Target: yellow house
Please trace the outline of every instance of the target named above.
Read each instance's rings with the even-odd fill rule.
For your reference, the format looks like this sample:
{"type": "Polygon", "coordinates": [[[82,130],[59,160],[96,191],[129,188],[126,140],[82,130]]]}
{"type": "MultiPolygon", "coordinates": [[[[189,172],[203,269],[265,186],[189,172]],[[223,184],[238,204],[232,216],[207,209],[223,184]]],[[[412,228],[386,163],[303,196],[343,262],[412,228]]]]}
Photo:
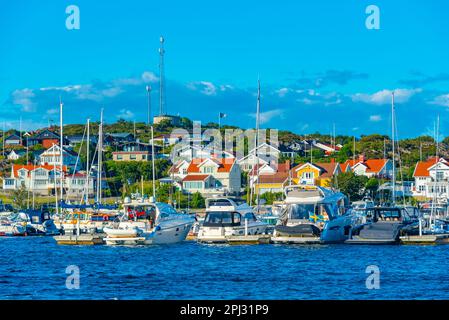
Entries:
{"type": "Polygon", "coordinates": [[[326,187],[331,186],[332,178],[342,172],[341,169],[340,164],[335,162],[329,163],[310,163],[300,164],[292,168],[292,179],[295,184],[315,185],[316,186],[326,187]]]}
{"type": "Polygon", "coordinates": [[[288,160],[284,163],[280,163],[273,167],[267,164],[262,165],[260,168],[255,167],[249,174],[249,176],[251,183],[251,187],[254,186],[255,193],[258,194],[258,193],[262,194],[266,192],[273,192],[271,193],[283,192],[284,187],[290,183],[290,161],[288,160]],[[259,175],[257,178],[257,171],[259,171],[259,175]]]}

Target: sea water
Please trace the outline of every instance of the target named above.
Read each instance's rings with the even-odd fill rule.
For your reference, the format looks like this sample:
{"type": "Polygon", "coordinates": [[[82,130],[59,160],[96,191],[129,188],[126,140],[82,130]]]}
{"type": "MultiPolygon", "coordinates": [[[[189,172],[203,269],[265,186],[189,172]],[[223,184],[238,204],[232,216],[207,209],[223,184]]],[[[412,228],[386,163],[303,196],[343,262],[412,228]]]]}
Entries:
{"type": "Polygon", "coordinates": [[[17,237],[13,238],[0,238],[0,299],[449,299],[449,246],[379,246],[333,245],[311,246],[287,245],[206,245],[187,241],[176,245],[129,247],[92,246],[60,246],[50,237],[17,237]],[[68,277],[74,276],[69,271],[79,269],[79,287],[67,285],[68,277]],[[373,275],[371,266],[376,266],[378,284],[374,290],[368,283],[373,275]]]}

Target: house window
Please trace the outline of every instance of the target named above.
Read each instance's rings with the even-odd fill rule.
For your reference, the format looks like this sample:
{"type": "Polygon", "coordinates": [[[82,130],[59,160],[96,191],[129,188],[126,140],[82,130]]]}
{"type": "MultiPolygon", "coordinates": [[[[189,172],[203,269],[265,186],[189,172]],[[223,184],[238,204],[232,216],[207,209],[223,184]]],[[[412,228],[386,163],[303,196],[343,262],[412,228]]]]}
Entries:
{"type": "Polygon", "coordinates": [[[442,172],[436,172],[436,177],[437,181],[441,181],[444,177],[444,173],[442,172]]]}
{"type": "Polygon", "coordinates": [[[304,172],[303,175],[303,179],[313,179],[314,175],[314,173],[312,172],[304,172]]]}
{"type": "Polygon", "coordinates": [[[124,157],[120,154],[118,155],[117,156],[117,160],[122,160],[123,158],[124,157]]]}
{"type": "Polygon", "coordinates": [[[209,167],[211,166],[207,167],[204,167],[203,170],[204,173],[213,173],[213,167],[209,167]]]}
{"type": "Polygon", "coordinates": [[[183,174],[187,174],[187,170],[185,167],[182,171],[183,174]]]}
{"type": "Polygon", "coordinates": [[[130,154],[130,159],[132,160],[136,160],[137,159],[136,154],[130,154]]]}
{"type": "Polygon", "coordinates": [[[201,189],[202,187],[202,182],[200,181],[188,181],[190,182],[185,182],[184,185],[185,189],[201,189]]]}

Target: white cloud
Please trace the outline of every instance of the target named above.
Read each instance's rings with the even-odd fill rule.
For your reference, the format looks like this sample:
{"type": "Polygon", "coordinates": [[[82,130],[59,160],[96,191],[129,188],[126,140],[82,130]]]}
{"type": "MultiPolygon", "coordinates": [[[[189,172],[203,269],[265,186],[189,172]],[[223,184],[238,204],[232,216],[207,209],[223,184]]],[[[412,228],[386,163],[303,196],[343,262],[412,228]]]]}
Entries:
{"type": "Polygon", "coordinates": [[[434,100],[430,101],[429,104],[433,104],[442,106],[449,107],[449,94],[444,94],[446,95],[441,95],[434,98],[434,100]]]}
{"type": "Polygon", "coordinates": [[[382,120],[382,117],[379,115],[371,115],[369,118],[370,121],[374,122],[378,122],[382,120]]]}
{"type": "Polygon", "coordinates": [[[41,91],[60,91],[69,92],[79,90],[84,86],[82,85],[70,85],[66,86],[59,87],[57,86],[45,87],[38,89],[41,91]]]}
{"type": "Polygon", "coordinates": [[[145,83],[154,83],[159,81],[159,79],[154,73],[149,71],[145,71],[145,73],[144,71],[141,77],[142,79],[145,83]]]}
{"type": "MultiPolygon", "coordinates": [[[[361,102],[371,104],[380,105],[387,104],[391,103],[391,99],[392,91],[390,90],[384,89],[373,94],[357,93],[351,96],[354,102],[361,102]]],[[[408,101],[412,96],[422,91],[422,89],[418,88],[416,89],[398,89],[394,90],[395,96],[395,103],[404,103],[408,101]]]]}
{"type": "Polygon", "coordinates": [[[210,96],[215,96],[217,93],[217,88],[212,82],[204,81],[199,81],[195,82],[187,83],[186,87],[191,90],[196,91],[198,91],[205,95],[210,96]]]}
{"type": "Polygon", "coordinates": [[[124,108],[119,111],[119,114],[117,114],[117,118],[121,118],[127,120],[134,118],[134,113],[129,110],[124,108]]]}
{"type": "MultiPolygon", "coordinates": [[[[274,109],[269,111],[263,112],[261,112],[259,116],[260,116],[260,124],[264,124],[267,123],[276,117],[281,117],[282,119],[283,114],[283,110],[281,109],[274,109]]],[[[250,114],[251,117],[256,118],[256,114],[254,113],[250,114]]]]}
{"type": "Polygon", "coordinates": [[[53,109],[49,109],[45,112],[49,115],[57,114],[59,113],[59,109],[55,108],[51,108],[53,109]]]}
{"type": "Polygon", "coordinates": [[[276,92],[278,95],[278,96],[282,98],[283,96],[284,98],[289,91],[290,93],[290,89],[288,88],[284,88],[286,87],[282,88],[278,90],[276,90],[276,92]]]}
{"type": "Polygon", "coordinates": [[[234,87],[228,84],[224,85],[220,85],[220,91],[234,90],[234,87]]]}
{"type": "Polygon", "coordinates": [[[35,104],[32,100],[35,96],[35,95],[32,89],[24,88],[26,89],[15,90],[12,94],[12,98],[13,104],[20,105],[23,112],[33,112],[35,108],[35,104]]]}

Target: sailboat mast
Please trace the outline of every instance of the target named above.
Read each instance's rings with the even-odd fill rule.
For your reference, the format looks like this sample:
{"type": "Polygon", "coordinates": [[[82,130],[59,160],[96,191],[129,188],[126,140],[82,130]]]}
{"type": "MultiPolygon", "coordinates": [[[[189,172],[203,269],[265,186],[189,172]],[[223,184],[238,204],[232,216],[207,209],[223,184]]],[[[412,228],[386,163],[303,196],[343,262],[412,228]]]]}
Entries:
{"type": "Polygon", "coordinates": [[[101,108],[100,122],[98,136],[98,148],[97,155],[98,153],[97,176],[97,185],[96,187],[97,191],[96,200],[97,198],[97,203],[101,203],[102,199],[101,185],[102,169],[102,159],[103,139],[103,110],[105,109],[101,108]]]}
{"type": "Polygon", "coordinates": [[[152,182],[153,200],[156,201],[156,197],[155,182],[155,164],[154,141],[154,129],[152,125],[151,127],[151,140],[152,158],[152,182]]]}
{"type": "Polygon", "coordinates": [[[259,171],[260,167],[258,158],[258,154],[259,136],[260,116],[260,79],[258,79],[258,87],[257,104],[256,125],[256,150],[255,148],[257,163],[257,168],[256,166],[257,172],[257,183],[258,187],[257,192],[257,212],[259,212],[260,189],[259,180],[259,171]]]}
{"type": "Polygon", "coordinates": [[[64,146],[63,139],[63,104],[61,98],[60,99],[60,160],[60,192],[61,196],[60,198],[62,201],[63,197],[63,176],[64,178],[63,169],[63,144],[64,146]]]}
{"type": "Polygon", "coordinates": [[[90,164],[90,120],[88,117],[87,122],[87,136],[86,155],[87,160],[86,163],[86,189],[85,202],[86,206],[88,204],[89,192],[90,164]]]}
{"type": "Polygon", "coordinates": [[[392,170],[392,203],[393,207],[395,205],[396,183],[395,161],[395,118],[394,97],[394,90],[392,93],[392,107],[391,105],[392,111],[391,109],[392,117],[392,161],[393,165],[392,170]]]}
{"type": "MultiPolygon", "coordinates": [[[[55,200],[55,206],[56,214],[58,215],[60,213],[59,211],[58,198],[58,194],[56,176],[56,163],[54,160],[53,164],[54,168],[54,182],[55,200]]],[[[55,146],[55,144],[53,144],[53,149],[55,146]]],[[[62,209],[61,211],[62,214],[62,209]]]]}

